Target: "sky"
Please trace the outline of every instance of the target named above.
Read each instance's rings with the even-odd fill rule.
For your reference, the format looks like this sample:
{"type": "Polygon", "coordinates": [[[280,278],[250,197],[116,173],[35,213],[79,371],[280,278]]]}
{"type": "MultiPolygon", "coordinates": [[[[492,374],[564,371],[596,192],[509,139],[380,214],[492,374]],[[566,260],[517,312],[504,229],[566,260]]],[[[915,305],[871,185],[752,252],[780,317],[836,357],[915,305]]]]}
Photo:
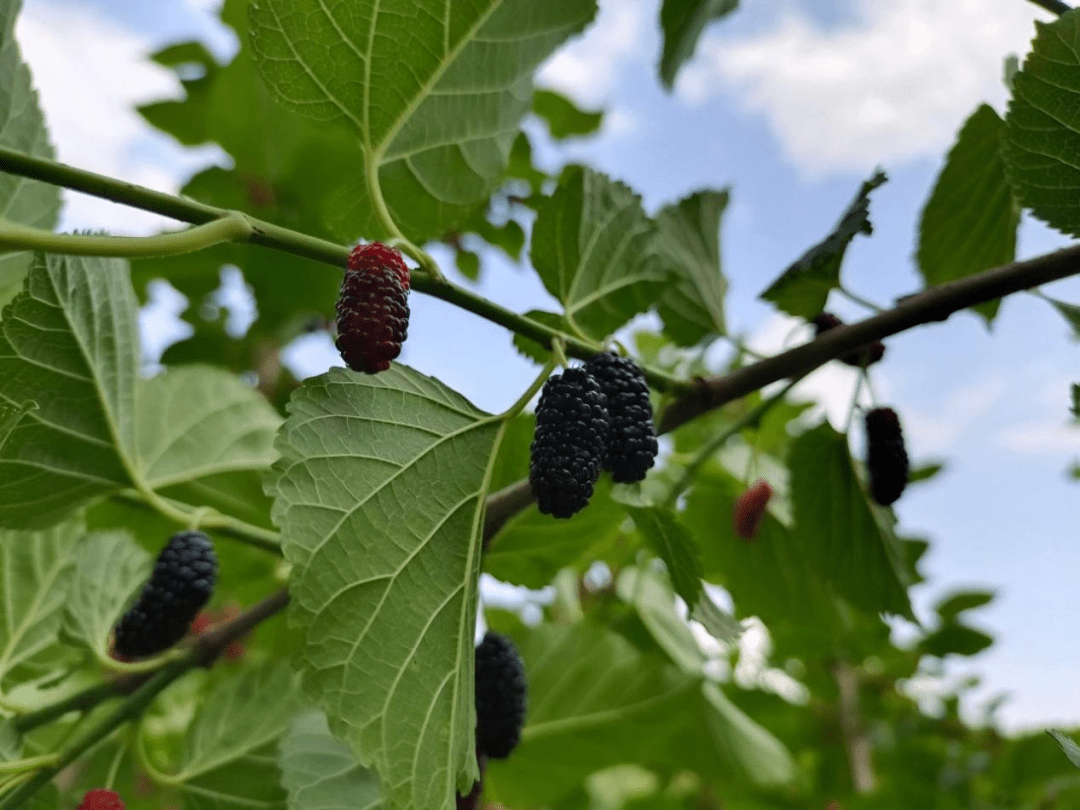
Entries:
{"type": "MultiPolygon", "coordinates": [[[[732,200],[722,224],[722,258],[730,284],[729,325],[760,351],[773,352],[807,338],[807,331],[755,298],[771,279],[831,229],[863,180],[881,165],[891,180],[872,195],[873,237],[856,239],[845,263],[845,285],[882,305],[921,286],[912,257],[920,212],[960,123],[983,101],[1004,113],[1003,59],[1027,51],[1035,20],[1051,16],[1023,0],[743,0],[741,9],[708,31],[670,94],[660,89],[655,68],[660,46],[656,0],[602,0],[597,23],[544,65],[537,81],[607,113],[600,136],[559,147],[540,141],[536,157],[551,168],[568,159],[586,161],[635,188],[650,211],[701,188],[732,188],[732,200]]],[[[973,659],[948,664],[949,677],[982,676],[969,712],[999,693],[1010,695],[997,717],[1009,729],[1080,725],[1080,651],[1075,644],[1075,573],[1080,567],[1077,525],[1080,486],[1067,480],[1066,468],[1080,456],[1080,429],[1068,422],[1069,385],[1080,380],[1080,351],[1060,317],[1035,296],[1017,295],[1005,302],[991,332],[970,313],[888,339],[887,359],[872,372],[876,400],[899,411],[913,461],[947,460],[947,469],[932,482],[911,488],[896,506],[902,532],[933,539],[923,567],[930,581],[912,590],[918,616],[930,620],[933,604],[947,592],[968,587],[994,589],[998,599],[968,618],[997,637],[993,648],[973,659]]],[[[177,191],[192,172],[223,157],[215,147],[187,150],[144,125],[131,106],[180,93],[171,74],[145,61],[146,54],[170,42],[199,36],[224,54],[236,45],[213,19],[214,0],[157,0],[153,5],[115,0],[26,0],[17,31],[62,161],[165,191],[177,191]]],[[[504,409],[531,380],[536,369],[513,351],[504,330],[418,294],[402,361],[442,379],[488,410],[504,409]]],[[[149,233],[169,221],[80,195],[67,195],[62,228],[104,228],[119,233],[149,233]]],[[[553,305],[532,274],[489,255],[481,293],[518,311],[553,305]]],[[[855,380],[852,371],[831,362],[796,389],[823,402],[829,418],[842,429],[855,380]]],[[[165,289],[144,316],[145,340],[152,355],[183,332],[172,316],[183,304],[165,289]]],[[[287,360],[308,375],[340,362],[325,336],[316,335],[291,348],[287,360]]],[[[1019,256],[1034,256],[1065,244],[1064,238],[1026,218],[1020,232],[1019,256]]],[[[1080,282],[1069,280],[1044,288],[1049,295],[1080,304],[1080,282]]],[[[867,315],[849,302],[830,300],[842,318],[867,315]]]]}

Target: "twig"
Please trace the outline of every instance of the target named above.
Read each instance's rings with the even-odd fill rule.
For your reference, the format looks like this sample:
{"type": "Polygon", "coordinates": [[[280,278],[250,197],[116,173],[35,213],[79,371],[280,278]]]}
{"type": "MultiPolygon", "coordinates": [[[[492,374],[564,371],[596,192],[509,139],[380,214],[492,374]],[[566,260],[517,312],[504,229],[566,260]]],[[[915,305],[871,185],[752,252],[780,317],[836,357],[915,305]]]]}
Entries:
{"type": "Polygon", "coordinates": [[[839,661],[833,667],[833,675],[837,683],[839,698],[839,717],[842,735],[851,773],[853,789],[858,794],[870,793],[876,788],[877,782],[872,760],[872,744],[861,717],[859,698],[858,671],[845,661],[839,661]]]}

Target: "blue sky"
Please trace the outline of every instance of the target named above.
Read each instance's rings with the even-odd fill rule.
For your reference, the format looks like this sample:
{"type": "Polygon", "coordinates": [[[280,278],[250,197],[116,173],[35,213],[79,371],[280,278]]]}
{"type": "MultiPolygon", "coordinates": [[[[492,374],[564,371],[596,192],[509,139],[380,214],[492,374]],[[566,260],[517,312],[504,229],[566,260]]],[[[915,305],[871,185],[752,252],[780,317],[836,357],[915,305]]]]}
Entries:
{"type": "MultiPolygon", "coordinates": [[[[662,92],[654,74],[659,45],[655,0],[608,0],[592,30],[555,57],[541,72],[540,82],[609,112],[600,137],[539,151],[543,161],[585,160],[636,188],[649,211],[699,188],[732,186],[733,200],[722,227],[723,257],[730,282],[729,323],[762,350],[773,351],[803,335],[755,297],[776,274],[829,231],[863,179],[880,164],[891,180],[872,195],[873,237],[855,242],[844,267],[847,286],[882,305],[920,286],[912,257],[919,213],[957,128],[980,101],[1004,111],[1003,57],[1023,52],[1033,33],[1032,21],[1050,16],[1022,0],[828,0],[744,1],[742,9],[707,34],[672,95],[662,92]]],[[[1009,727],[1080,724],[1080,652],[1073,643],[1079,488],[1065,479],[1065,468],[1080,455],[1080,430],[1068,424],[1068,386],[1080,378],[1080,352],[1057,313],[1031,296],[1015,296],[1004,305],[991,333],[968,313],[888,340],[887,360],[873,372],[877,398],[899,410],[915,461],[946,458],[949,468],[931,484],[915,487],[896,505],[905,533],[930,535],[934,545],[924,565],[931,580],[913,593],[921,617],[944,592],[965,586],[996,588],[996,602],[971,618],[998,638],[994,648],[969,662],[949,665],[951,675],[982,674],[981,700],[1008,691],[1000,717],[1009,727]]],[[[144,54],[172,40],[201,36],[227,52],[231,39],[214,24],[211,0],[159,0],[151,5],[114,0],[26,0],[18,32],[63,161],[165,190],[176,190],[190,172],[218,158],[213,148],[189,152],[143,126],[130,105],[178,93],[170,75],[141,60],[144,54]]],[[[403,361],[439,376],[487,409],[505,408],[531,379],[535,369],[516,355],[502,330],[423,296],[414,296],[412,326],[403,361]]],[[[483,293],[516,310],[551,304],[531,274],[494,258],[487,261],[483,293]]],[[[71,197],[63,225],[146,233],[165,221],[95,200],[71,197]]],[[[854,377],[834,362],[802,385],[842,427],[854,377]]],[[[1061,237],[1027,220],[1021,229],[1020,254],[1028,257],[1064,244],[1061,237]]],[[[297,365],[314,374],[336,360],[325,341],[294,353],[297,365]]],[[[1080,303],[1080,282],[1065,281],[1045,291],[1080,303]]],[[[834,308],[851,319],[863,313],[842,301],[834,308]]],[[[158,317],[150,338],[171,334],[158,317]]]]}

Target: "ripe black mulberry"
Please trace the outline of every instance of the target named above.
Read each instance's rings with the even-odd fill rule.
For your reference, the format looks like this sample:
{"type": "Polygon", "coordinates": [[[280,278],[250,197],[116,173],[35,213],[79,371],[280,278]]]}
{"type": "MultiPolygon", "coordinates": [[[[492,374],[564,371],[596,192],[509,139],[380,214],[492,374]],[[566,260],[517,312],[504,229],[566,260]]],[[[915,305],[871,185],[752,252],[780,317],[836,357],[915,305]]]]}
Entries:
{"type": "MultiPolygon", "coordinates": [[[[876,363],[882,359],[885,352],[885,345],[880,341],[874,341],[849,351],[836,358],[847,365],[859,368],[867,367],[876,363]]],[[[812,322],[815,327],[815,337],[819,336],[826,332],[843,324],[843,320],[832,314],[825,311],[815,316],[812,322]]]]}
{"type": "Polygon", "coordinates": [[[185,636],[193,620],[212,595],[218,568],[217,560],[211,540],[202,532],[186,531],[172,536],[157,559],[150,579],[144,587],[137,601],[121,618],[115,630],[114,652],[127,659],[146,657],[166,650],[185,636]]]}
{"type": "Polygon", "coordinates": [[[655,462],[658,448],[648,386],[641,370],[633,360],[610,353],[601,353],[591,358],[585,365],[585,369],[597,380],[605,397],[610,420],[610,427],[603,462],[603,469],[610,471],[615,482],[630,483],[641,481],[655,462]]]}
{"type": "Polygon", "coordinates": [[[882,505],[890,505],[899,498],[908,483],[909,461],[898,417],[893,408],[881,407],[868,411],[865,417],[867,440],[867,462],[871,495],[876,502],[882,505]]]}
{"type": "Polygon", "coordinates": [[[409,272],[399,251],[379,243],[358,246],[352,250],[336,307],[338,336],[336,345],[348,367],[353,370],[374,374],[389,369],[391,360],[398,357],[406,337],[410,312],[407,299],[410,286],[409,272]]]}
{"type": "Polygon", "coordinates": [[[609,418],[604,395],[599,384],[584,368],[576,367],[549,378],[544,384],[536,412],[536,429],[531,448],[530,485],[541,512],[559,518],[568,518],[586,506],[591,496],[600,471],[609,429],[609,418]]]}
{"type": "Polygon", "coordinates": [[[488,630],[475,652],[475,699],[477,719],[476,739],[478,755],[496,759],[505,759],[518,744],[525,718],[527,701],[527,686],[523,662],[513,642],[504,636],[488,630]]]}

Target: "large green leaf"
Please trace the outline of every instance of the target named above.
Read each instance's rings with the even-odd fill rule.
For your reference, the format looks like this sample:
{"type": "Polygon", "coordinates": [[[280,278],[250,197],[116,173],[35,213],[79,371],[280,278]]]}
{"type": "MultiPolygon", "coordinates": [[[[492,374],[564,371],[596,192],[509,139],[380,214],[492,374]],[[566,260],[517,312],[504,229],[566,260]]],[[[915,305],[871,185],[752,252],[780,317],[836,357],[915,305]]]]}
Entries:
{"type": "Polygon", "coordinates": [[[322,121],[343,124],[357,136],[367,168],[338,200],[343,214],[352,224],[351,233],[375,237],[386,231],[376,216],[380,185],[392,218],[415,240],[439,235],[486,198],[503,176],[520,122],[531,106],[532,72],[564,39],[582,29],[596,13],[593,0],[453,0],[258,0],[251,5],[252,47],[261,73],[285,107],[322,121]]]}
{"type": "Polygon", "coordinates": [[[667,334],[680,345],[689,346],[725,333],[724,300],[728,284],[722,273],[719,237],[720,220],[729,200],[729,191],[697,191],[676,203],[664,207],[657,215],[658,236],[655,249],[678,279],[664,288],[658,306],[658,311],[665,324],[667,334]]]}
{"type": "MultiPolygon", "coordinates": [[[[761,786],[775,786],[790,783],[797,777],[798,771],[791,755],[779,740],[730,701],[716,683],[706,683],[702,690],[704,709],[701,715],[719,767],[709,770],[713,773],[728,773],[730,777],[761,786]]],[[[707,752],[711,746],[699,746],[707,752]]]]}
{"type": "Polygon", "coordinates": [[[669,89],[673,87],[678,71],[692,56],[698,41],[707,24],[728,15],[738,7],[738,0],[663,0],[660,15],[660,23],[664,38],[663,50],[659,66],[659,74],[664,85],[669,89]]]}
{"type": "Polygon", "coordinates": [[[568,98],[558,93],[548,90],[537,90],[534,95],[533,104],[533,111],[545,121],[553,138],[559,140],[574,136],[593,134],[602,125],[603,111],[592,112],[581,110],[568,98]]]}
{"type": "Polygon", "coordinates": [[[848,246],[858,234],[871,235],[872,227],[869,217],[869,195],[876,188],[886,182],[886,176],[880,169],[864,183],[834,229],[824,240],[812,247],[782,273],[760,296],[788,314],[808,319],[812,318],[823,310],[830,291],[840,285],[841,266],[848,246]]]}
{"type": "Polygon", "coordinates": [[[1006,117],[1004,147],[1005,169],[1013,190],[1023,205],[1037,217],[1053,227],[1072,236],[1080,236],[1080,167],[1075,159],[1080,147],[1080,28],[1080,11],[1069,11],[1050,23],[1036,22],[1036,36],[1022,69],[1013,76],[1013,94],[1006,117]]]}
{"type": "Polygon", "coordinates": [[[349,743],[362,763],[377,768],[390,805],[400,809],[449,810],[457,788],[470,786],[478,776],[474,759],[473,652],[483,506],[501,425],[436,380],[396,364],[375,377],[337,369],[307,381],[293,396],[278,445],[282,455],[267,488],[275,499],[274,518],[282,530],[284,553],[292,565],[290,619],[303,640],[302,659],[307,693],[325,709],[333,732],[349,743]]]}
{"type": "MultiPolygon", "coordinates": [[[[20,0],[10,0],[0,5],[0,145],[39,157],[51,159],[54,155],[29,70],[23,61],[14,34],[15,21],[21,5],[20,0]]],[[[0,217],[31,226],[51,230],[57,222],[60,206],[60,190],[55,186],[12,174],[0,172],[0,217]]],[[[7,303],[20,289],[32,256],[26,252],[0,253],[0,305],[7,303]]]]}
{"type": "Polygon", "coordinates": [[[596,337],[605,337],[638,313],[648,309],[654,302],[668,276],[661,262],[647,250],[655,236],[655,226],[643,211],[639,197],[627,186],[590,169],[573,166],[565,171],[555,192],[541,203],[534,226],[530,254],[532,262],[547,290],[561,302],[568,317],[596,337]]]}
{"type": "Polygon", "coordinates": [[[701,592],[702,565],[699,551],[688,528],[680,522],[676,514],[666,509],[653,507],[649,508],[632,508],[630,512],[635,524],[647,542],[665,563],[675,591],[686,602],[688,609],[692,611],[696,605],[701,592]]]}
{"type": "Polygon", "coordinates": [[[857,477],[846,437],[824,422],[795,439],[790,449],[791,489],[795,518],[795,536],[804,549],[807,562],[838,594],[867,611],[897,614],[913,618],[899,544],[878,507],[872,505],[864,487],[857,477]]]}
{"type": "MultiPolygon", "coordinates": [[[[983,104],[971,115],[961,129],[921,216],[916,258],[925,283],[931,286],[962,278],[1011,261],[1015,258],[1016,239],[1020,213],[1006,179],[1000,144],[1005,123],[990,106],[983,104]]],[[[996,300],[974,307],[990,323],[996,314],[1000,301],[996,300]]]]}
{"type": "Polygon", "coordinates": [[[134,401],[138,354],[136,306],[125,263],[120,260],[36,255],[26,281],[26,288],[4,308],[0,321],[0,402],[19,408],[28,401],[37,404],[15,426],[0,449],[0,526],[47,525],[88,499],[132,483],[132,462],[134,455],[134,401]]]}
{"type": "Polygon", "coordinates": [[[173,777],[179,784],[185,810],[238,810],[242,808],[285,808],[285,796],[276,755],[278,742],[301,703],[297,676],[285,664],[277,663],[231,673],[216,684],[202,700],[186,735],[180,772],[173,777]]]}
{"type": "Polygon", "coordinates": [[[378,776],[374,771],[362,767],[349,747],[331,734],[324,713],[317,711],[308,711],[296,716],[281,740],[279,754],[279,763],[282,773],[282,784],[288,793],[288,807],[292,810],[377,810],[382,806],[378,776]]]}

